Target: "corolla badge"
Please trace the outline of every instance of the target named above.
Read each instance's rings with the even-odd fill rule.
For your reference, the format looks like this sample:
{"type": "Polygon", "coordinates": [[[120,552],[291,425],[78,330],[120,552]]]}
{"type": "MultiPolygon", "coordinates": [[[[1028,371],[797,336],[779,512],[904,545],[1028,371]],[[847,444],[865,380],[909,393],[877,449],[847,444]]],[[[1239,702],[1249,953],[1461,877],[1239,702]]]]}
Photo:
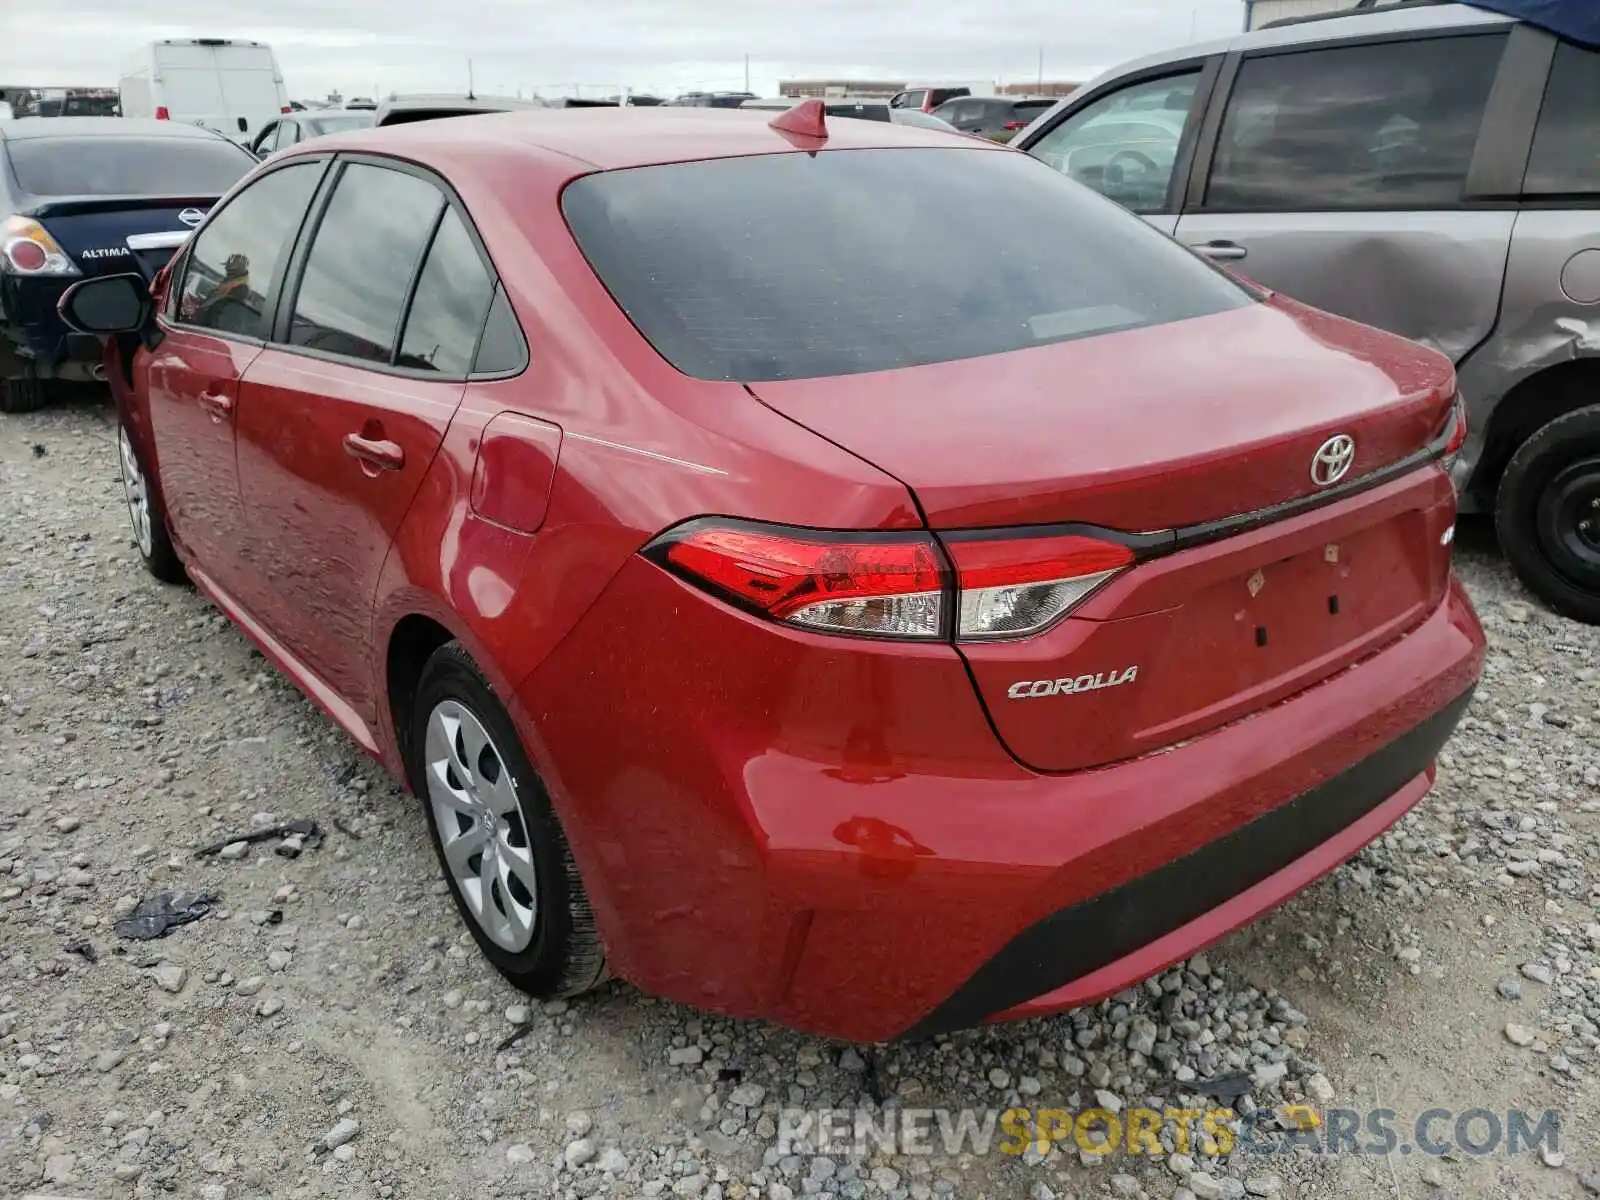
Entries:
{"type": "Polygon", "coordinates": [[[1326,440],[1315,453],[1311,466],[1311,479],[1318,487],[1328,487],[1340,481],[1348,472],[1354,460],[1355,446],[1353,438],[1346,434],[1339,434],[1326,440]]]}
{"type": "Polygon", "coordinates": [[[191,228],[197,227],[205,218],[207,211],[192,207],[182,210],[178,215],[178,220],[191,228]]]}
{"type": "Polygon", "coordinates": [[[1018,681],[1009,686],[1007,694],[1010,699],[1030,699],[1098,690],[1133,683],[1137,678],[1138,666],[1129,666],[1124,671],[1105,671],[1068,678],[1018,681]]]}

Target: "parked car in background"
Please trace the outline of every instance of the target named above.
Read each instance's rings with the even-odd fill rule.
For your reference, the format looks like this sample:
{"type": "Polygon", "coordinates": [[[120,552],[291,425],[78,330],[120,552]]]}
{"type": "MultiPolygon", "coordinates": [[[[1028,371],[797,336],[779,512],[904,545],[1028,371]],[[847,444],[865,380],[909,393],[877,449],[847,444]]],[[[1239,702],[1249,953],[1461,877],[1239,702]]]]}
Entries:
{"type": "Polygon", "coordinates": [[[249,171],[256,161],[236,143],[197,126],[132,119],[31,117],[0,123],[0,411],[16,413],[45,405],[57,381],[87,380],[103,374],[100,341],[68,330],[57,313],[57,301],[70,284],[85,277],[132,272],[150,280],[220,196],[249,171]]]}
{"type": "Polygon", "coordinates": [[[373,125],[384,127],[442,118],[545,108],[545,101],[536,99],[446,93],[442,94],[393,94],[377,106],[373,125]]]}
{"type": "Polygon", "coordinates": [[[888,102],[892,108],[920,110],[928,113],[950,99],[971,95],[973,89],[964,85],[915,85],[892,96],[888,102]]]}
{"type": "Polygon", "coordinates": [[[666,101],[664,106],[691,107],[738,108],[747,100],[756,98],[753,93],[737,91],[705,92],[696,91],[682,94],[671,100],[666,101]]]}
{"type": "MultiPolygon", "coordinates": [[[[1600,338],[1594,318],[1600,292],[1600,51],[1537,26],[1459,3],[1389,8],[1279,25],[1219,42],[1165,52],[1109,72],[1036,121],[1014,144],[1121,203],[1203,255],[1306,302],[1421,341],[1455,361],[1473,427],[1456,470],[1465,510],[1493,512],[1501,546],[1523,582],[1559,613],[1600,624],[1600,338]]],[[[1529,2],[1528,9],[1581,36],[1595,29],[1592,7],[1529,2]]]]}
{"type": "MultiPolygon", "coordinates": [[[[825,116],[829,118],[845,117],[909,125],[948,132],[956,132],[948,123],[939,118],[914,109],[893,109],[883,99],[861,99],[844,97],[822,99],[825,116]]],[[[741,108],[768,111],[785,111],[801,103],[791,97],[746,99],[741,108]]]]}
{"type": "Polygon", "coordinates": [[[1148,977],[1291,895],[1382,832],[1429,790],[1434,758],[1468,701],[1485,652],[1482,632],[1450,565],[1456,501],[1445,466],[1463,431],[1451,363],[1432,351],[1247,287],[1033,159],[987,142],[866,120],[828,120],[814,101],[764,122],[671,109],[520,113],[449,128],[339,134],[274,155],[214,211],[151,295],[132,277],[81,283],[63,307],[84,329],[145,335],[114,380],[126,493],[141,554],[160,579],[188,577],[423,804],[453,897],[480,950],[515,984],[539,996],[579,992],[611,973],[682,1002],[871,1042],[1074,1008],[1148,977]]]}
{"type": "Polygon", "coordinates": [[[933,109],[931,114],[944,120],[960,132],[978,135],[1002,143],[1009,142],[1035,118],[1056,104],[1054,99],[1020,98],[989,96],[968,96],[948,100],[933,109]]]}
{"type": "Polygon", "coordinates": [[[271,47],[261,42],[231,39],[200,38],[192,39],[164,39],[146,45],[119,83],[121,114],[126,117],[158,119],[203,126],[242,144],[250,144],[264,127],[291,109],[280,71],[271,47]]]}
{"type": "Polygon", "coordinates": [[[261,158],[310,138],[369,127],[375,124],[376,110],[322,109],[283,115],[265,127],[250,146],[251,152],[261,158]]]}

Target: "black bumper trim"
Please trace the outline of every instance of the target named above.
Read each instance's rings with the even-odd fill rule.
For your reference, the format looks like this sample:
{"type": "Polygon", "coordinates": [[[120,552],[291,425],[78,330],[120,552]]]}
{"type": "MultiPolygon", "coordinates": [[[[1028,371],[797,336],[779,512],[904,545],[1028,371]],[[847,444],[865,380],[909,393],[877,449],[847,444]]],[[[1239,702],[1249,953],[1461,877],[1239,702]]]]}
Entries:
{"type": "Polygon", "coordinates": [[[1427,768],[1454,729],[1473,695],[1470,689],[1447,706],[1352,767],[1272,811],[1162,867],[1049,916],[1022,931],[941,1004],[900,1037],[913,1039],[970,1027],[1108,965],[1201,916],[1286,867],[1381,805],[1427,768]]]}

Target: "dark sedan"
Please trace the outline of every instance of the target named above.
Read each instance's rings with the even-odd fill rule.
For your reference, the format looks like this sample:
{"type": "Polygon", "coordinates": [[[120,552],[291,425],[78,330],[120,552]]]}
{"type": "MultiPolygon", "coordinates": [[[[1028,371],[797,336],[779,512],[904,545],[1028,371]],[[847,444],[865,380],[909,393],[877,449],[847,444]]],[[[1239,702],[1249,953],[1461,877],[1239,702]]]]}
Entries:
{"type": "Polygon", "coordinates": [[[376,112],[374,108],[309,110],[286,114],[264,127],[249,148],[259,158],[311,138],[333,133],[347,132],[372,126],[375,122],[376,112]]]}
{"type": "Polygon", "coordinates": [[[18,119],[0,124],[0,384],[0,412],[26,412],[44,405],[56,380],[89,380],[103,375],[101,348],[96,338],[70,333],[56,312],[59,295],[79,277],[137,272],[149,281],[203,218],[211,205],[256,163],[249,153],[221,136],[188,123],[132,119],[63,117],[18,119]]]}

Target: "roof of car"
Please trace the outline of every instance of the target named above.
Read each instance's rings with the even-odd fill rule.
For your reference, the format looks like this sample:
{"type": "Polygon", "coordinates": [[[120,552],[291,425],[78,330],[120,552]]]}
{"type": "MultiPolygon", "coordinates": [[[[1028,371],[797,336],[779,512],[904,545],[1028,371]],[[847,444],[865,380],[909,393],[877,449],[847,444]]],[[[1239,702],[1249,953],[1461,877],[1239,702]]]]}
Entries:
{"type": "Polygon", "coordinates": [[[1290,47],[1351,38],[1436,30],[1502,26],[1513,23],[1513,18],[1460,3],[1444,3],[1373,8],[1319,19],[1265,27],[1223,39],[1174,47],[1146,57],[1120,64],[1083,85],[1076,94],[1085,96],[1103,83],[1145,69],[1232,51],[1250,51],[1275,47],[1290,47]]]}
{"type": "Polygon", "coordinates": [[[8,121],[0,129],[0,136],[7,140],[24,140],[42,138],[118,137],[125,136],[217,139],[220,135],[196,125],[180,122],[114,117],[27,117],[8,121]]]}
{"type": "MultiPolygon", "coordinates": [[[[522,147],[560,155],[593,168],[615,169],[700,159],[753,155],[811,148],[770,127],[771,111],[652,106],[639,108],[551,109],[466,117],[335,134],[317,140],[316,148],[324,151],[346,149],[405,155],[473,149],[522,147]]],[[[953,144],[947,133],[908,125],[837,118],[828,123],[827,149],[919,147],[948,148],[953,144]]],[[[972,142],[973,147],[1009,153],[1003,146],[972,142]]]]}

